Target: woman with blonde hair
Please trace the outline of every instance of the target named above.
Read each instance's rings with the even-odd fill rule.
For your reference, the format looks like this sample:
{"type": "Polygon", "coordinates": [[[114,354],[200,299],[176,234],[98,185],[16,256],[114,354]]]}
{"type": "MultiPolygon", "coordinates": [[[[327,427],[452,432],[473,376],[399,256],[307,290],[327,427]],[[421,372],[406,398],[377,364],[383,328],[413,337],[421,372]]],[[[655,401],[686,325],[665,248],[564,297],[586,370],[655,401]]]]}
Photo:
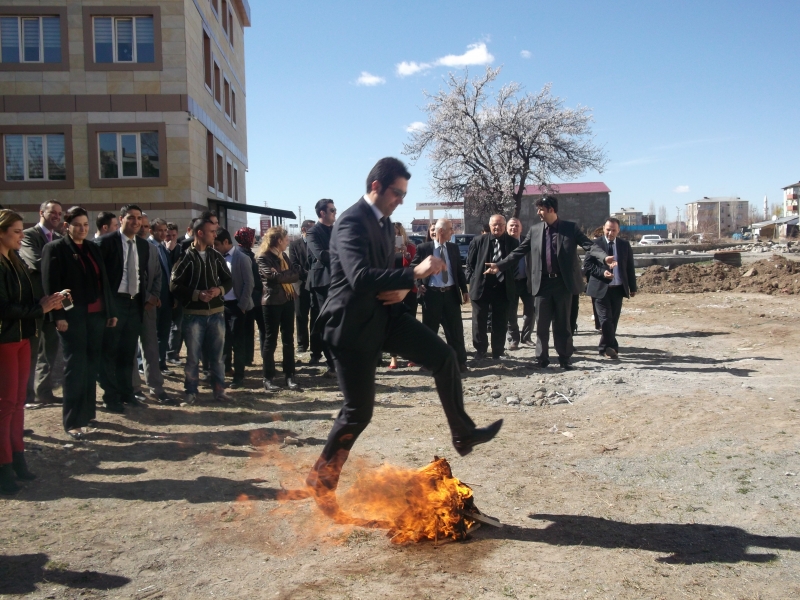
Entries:
{"type": "Polygon", "coordinates": [[[283,359],[283,369],[286,385],[289,389],[297,390],[298,386],[295,380],[294,331],[295,312],[293,283],[299,281],[299,273],[291,264],[285,252],[289,244],[289,238],[286,230],[281,227],[271,227],[263,237],[257,259],[260,277],[264,287],[261,303],[263,310],[265,326],[265,337],[262,347],[264,389],[269,392],[281,389],[272,382],[276,372],[274,356],[277,345],[279,332],[281,336],[283,359]]]}
{"type": "Polygon", "coordinates": [[[26,391],[30,367],[30,339],[38,335],[36,319],[51,311],[62,307],[62,301],[67,297],[66,290],[40,299],[35,298],[33,285],[27,268],[17,255],[23,239],[23,220],[19,214],[11,210],[0,210],[0,364],[3,372],[0,378],[0,493],[12,494],[20,490],[15,480],[33,480],[36,476],[28,470],[25,459],[23,438],[26,391]]]}
{"type": "MultiPolygon", "coordinates": [[[[416,246],[409,241],[407,234],[402,224],[395,222],[395,268],[404,268],[409,266],[416,254],[416,246]]],[[[402,303],[409,313],[416,316],[418,305],[417,288],[413,287],[406,296],[402,303]]],[[[391,356],[391,360],[388,369],[398,369],[397,356],[391,356]]],[[[408,361],[408,367],[416,367],[415,363],[408,361]]]]}

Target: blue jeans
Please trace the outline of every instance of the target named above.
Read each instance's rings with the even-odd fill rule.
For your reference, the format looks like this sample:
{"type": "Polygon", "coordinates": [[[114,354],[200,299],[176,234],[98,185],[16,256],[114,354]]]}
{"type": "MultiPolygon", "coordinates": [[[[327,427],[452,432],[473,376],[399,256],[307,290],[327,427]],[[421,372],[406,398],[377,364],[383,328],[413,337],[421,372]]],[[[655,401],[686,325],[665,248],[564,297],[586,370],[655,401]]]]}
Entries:
{"type": "Polygon", "coordinates": [[[198,393],[199,373],[199,364],[204,352],[208,358],[211,375],[211,384],[215,395],[225,390],[225,378],[223,358],[223,351],[225,336],[225,328],[224,313],[220,312],[209,316],[188,314],[183,314],[182,325],[182,332],[187,351],[187,357],[185,367],[185,393],[198,393]]]}

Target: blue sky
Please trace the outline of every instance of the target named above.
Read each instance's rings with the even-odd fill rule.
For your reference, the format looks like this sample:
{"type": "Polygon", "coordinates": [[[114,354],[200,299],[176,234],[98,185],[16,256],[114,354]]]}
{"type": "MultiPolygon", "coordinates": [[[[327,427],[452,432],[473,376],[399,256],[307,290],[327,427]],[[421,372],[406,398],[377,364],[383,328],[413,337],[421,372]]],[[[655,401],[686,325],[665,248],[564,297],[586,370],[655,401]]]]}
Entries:
{"type": "MultiPolygon", "coordinates": [[[[246,56],[249,171],[247,179],[248,202],[298,211],[310,219],[316,199],[331,196],[343,210],[363,194],[366,175],[376,160],[386,155],[400,156],[410,123],[423,120],[424,90],[438,91],[448,70],[464,70],[440,65],[474,61],[503,67],[498,83],[515,81],[534,93],[549,81],[567,106],[585,105],[593,109],[595,141],[606,148],[610,163],[605,173],[587,172],[575,181],[604,181],[611,189],[611,208],[665,206],[672,220],[678,207],[704,196],[734,195],[761,204],[766,193],[771,203],[782,201],[780,188],[800,180],[800,56],[795,38],[800,9],[797,0],[750,2],[732,1],[540,2],[403,1],[287,2],[251,0],[253,26],[246,31],[246,56]],[[397,65],[412,62],[431,66],[401,77],[397,65]]],[[[435,199],[428,188],[428,165],[424,159],[411,166],[408,196],[393,218],[405,223],[428,214],[415,211],[415,203],[435,199]]],[[[468,68],[475,74],[486,68],[476,64],[468,68]]]]}

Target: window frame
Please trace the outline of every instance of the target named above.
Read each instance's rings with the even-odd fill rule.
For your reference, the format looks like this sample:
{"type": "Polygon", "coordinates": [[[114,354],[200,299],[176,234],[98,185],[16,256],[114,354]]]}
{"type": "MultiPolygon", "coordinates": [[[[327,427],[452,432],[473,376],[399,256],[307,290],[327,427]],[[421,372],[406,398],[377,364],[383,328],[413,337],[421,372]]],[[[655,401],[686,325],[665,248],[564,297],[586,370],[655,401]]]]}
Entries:
{"type": "Polygon", "coordinates": [[[236,113],[236,93],[234,88],[231,84],[231,113],[230,118],[232,126],[236,129],[237,128],[236,113]]]}
{"type": "Polygon", "coordinates": [[[226,37],[227,37],[231,49],[234,49],[234,31],[233,27],[234,23],[234,12],[230,2],[229,1],[228,14],[228,29],[226,37]]]}
{"type": "Polygon", "coordinates": [[[97,15],[92,18],[92,28],[93,42],[92,46],[93,52],[93,60],[97,63],[97,58],[96,54],[97,48],[95,37],[94,25],[97,19],[102,18],[110,18],[112,22],[112,48],[113,58],[111,63],[99,63],[102,64],[140,64],[153,65],[155,62],[143,63],[137,60],[138,47],[137,40],[137,20],[144,18],[153,18],[148,15],[116,16],[104,15],[97,15]],[[118,55],[119,48],[117,23],[124,20],[131,20],[132,46],[132,61],[120,61],[118,55]]]}
{"type": "Polygon", "coordinates": [[[203,29],[203,58],[204,64],[203,68],[204,74],[204,84],[208,92],[213,96],[213,85],[214,71],[213,67],[214,63],[214,56],[211,44],[211,38],[208,32],[203,29]]]}
{"type": "MultiPolygon", "coordinates": [[[[163,71],[162,36],[161,8],[157,6],[126,6],[122,7],[94,6],[83,6],[84,71],[163,71]],[[95,62],[94,21],[95,17],[111,17],[115,23],[117,18],[153,17],[154,62],[150,63],[124,62],[100,63],[95,62]]],[[[134,23],[134,40],[135,38],[135,20],[134,23]]],[[[116,38],[115,26],[113,34],[116,38]]],[[[115,56],[117,51],[115,46],[114,51],[115,56]]],[[[136,51],[134,47],[134,56],[136,51]]]]}
{"type": "Polygon", "coordinates": [[[223,72],[223,87],[222,91],[223,97],[223,104],[222,108],[225,115],[226,120],[232,121],[231,114],[231,97],[232,85],[230,81],[227,76],[226,77],[223,72]]]}
{"type": "Polygon", "coordinates": [[[219,20],[219,0],[209,0],[213,15],[214,14],[219,20]]]}
{"type": "Polygon", "coordinates": [[[213,88],[212,95],[214,103],[218,109],[223,110],[222,97],[222,90],[223,88],[222,83],[224,75],[224,72],[216,56],[213,56],[212,61],[212,72],[213,88]]]}
{"type": "Polygon", "coordinates": [[[233,201],[233,163],[231,157],[226,157],[225,172],[225,196],[228,201],[233,201]]]}
{"type": "Polygon", "coordinates": [[[21,125],[0,125],[0,170],[0,191],[70,189],[74,189],[73,147],[72,138],[72,125],[58,125],[31,126],[21,125]],[[45,136],[49,134],[59,134],[64,135],[65,166],[66,180],[40,180],[6,181],[5,164],[5,135],[40,135],[45,136]]]}
{"type": "Polygon", "coordinates": [[[237,165],[233,164],[233,202],[239,202],[239,197],[238,176],[239,170],[237,165]]]}
{"type": "MultiPolygon", "coordinates": [[[[165,122],[152,122],[150,123],[113,123],[91,124],[87,125],[89,176],[89,188],[159,187],[167,186],[168,180],[168,160],[166,126],[165,122]],[[159,177],[146,178],[140,176],[134,177],[100,178],[100,161],[98,135],[104,133],[128,134],[144,132],[157,132],[159,147],[159,177]]],[[[138,159],[141,163],[140,139],[137,139],[138,159]]],[[[118,149],[120,143],[118,137],[118,149]]],[[[137,166],[138,171],[142,168],[137,166]]]]}
{"type": "Polygon", "coordinates": [[[211,193],[216,193],[216,175],[215,171],[216,167],[216,155],[214,137],[213,133],[207,129],[206,140],[206,144],[207,182],[206,180],[208,191],[211,193]]]}
{"type": "Polygon", "coordinates": [[[225,157],[224,153],[220,148],[215,146],[215,193],[218,198],[224,199],[225,182],[224,181],[224,173],[225,157]]]}
{"type": "Polygon", "coordinates": [[[0,8],[0,17],[15,17],[19,19],[39,17],[40,35],[40,62],[23,62],[24,42],[21,25],[20,26],[20,63],[6,63],[0,62],[0,71],[70,71],[69,54],[68,21],[67,9],[65,6],[52,7],[44,6],[39,7],[5,6],[0,8]],[[61,63],[51,63],[43,62],[44,58],[43,53],[42,17],[58,17],[60,30],[61,63]]]}

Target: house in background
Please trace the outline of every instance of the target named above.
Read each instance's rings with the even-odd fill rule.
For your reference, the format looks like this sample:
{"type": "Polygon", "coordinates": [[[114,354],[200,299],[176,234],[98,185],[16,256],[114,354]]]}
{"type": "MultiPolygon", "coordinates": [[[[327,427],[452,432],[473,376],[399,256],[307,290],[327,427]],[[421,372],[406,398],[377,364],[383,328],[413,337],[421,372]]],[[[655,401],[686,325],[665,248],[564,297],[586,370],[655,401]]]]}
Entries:
{"type": "Polygon", "coordinates": [[[738,229],[749,224],[749,202],[736,197],[704,197],[703,199],[686,205],[687,225],[690,233],[700,233],[719,237],[730,236],[738,229]]]}
{"type": "Polygon", "coordinates": [[[251,26],[248,0],[159,0],[140,4],[117,0],[94,1],[66,0],[36,3],[6,0],[0,8],[0,183],[0,204],[21,212],[27,225],[38,220],[38,206],[47,199],[58,199],[66,208],[78,204],[89,210],[92,222],[99,211],[117,211],[123,204],[136,203],[153,218],[162,217],[179,224],[181,230],[204,209],[218,210],[222,224],[232,230],[246,224],[246,210],[265,211],[281,220],[293,213],[246,206],[247,133],[244,28],[251,26]]]}
{"type": "Polygon", "coordinates": [[[782,188],[784,193],[784,217],[799,216],[798,207],[798,203],[800,200],[800,182],[782,188]]]}

